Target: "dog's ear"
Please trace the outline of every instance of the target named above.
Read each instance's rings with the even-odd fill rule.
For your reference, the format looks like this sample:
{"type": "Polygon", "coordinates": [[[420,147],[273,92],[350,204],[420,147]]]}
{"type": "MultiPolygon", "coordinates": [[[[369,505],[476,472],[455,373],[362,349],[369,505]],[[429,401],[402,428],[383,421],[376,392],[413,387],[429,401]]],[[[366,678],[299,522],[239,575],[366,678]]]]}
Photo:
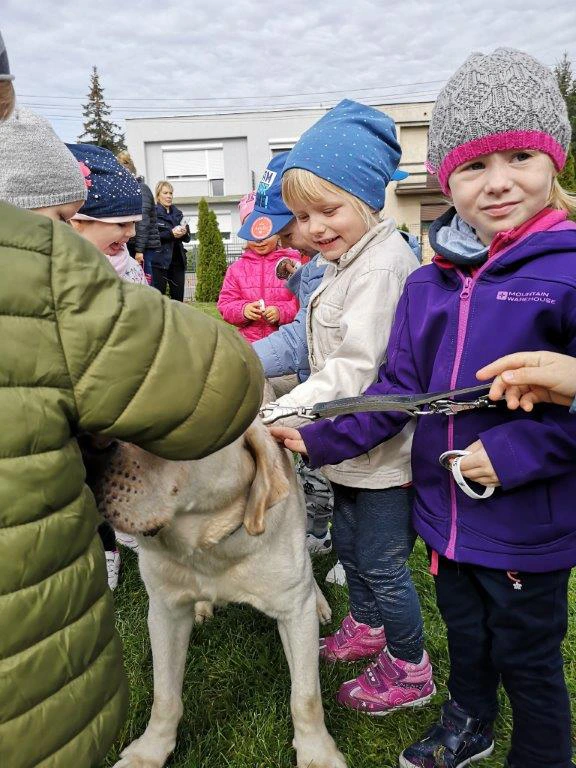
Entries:
{"type": "Polygon", "coordinates": [[[246,506],[243,523],[246,530],[250,535],[259,535],[265,531],[265,514],[268,509],[288,497],[289,491],[289,483],[286,464],[285,452],[274,440],[258,418],[248,429],[244,434],[245,444],[255,463],[255,473],[250,490],[246,506]]]}

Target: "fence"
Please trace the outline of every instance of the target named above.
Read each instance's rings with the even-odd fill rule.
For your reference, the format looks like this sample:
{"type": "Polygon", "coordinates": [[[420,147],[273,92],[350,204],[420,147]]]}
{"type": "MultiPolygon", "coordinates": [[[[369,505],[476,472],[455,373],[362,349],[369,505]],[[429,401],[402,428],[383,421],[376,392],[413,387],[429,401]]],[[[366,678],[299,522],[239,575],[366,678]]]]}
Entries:
{"type": "MultiPolygon", "coordinates": [[[[198,243],[191,243],[187,251],[187,269],[185,279],[184,300],[188,302],[194,300],[196,281],[196,261],[197,257],[198,243]]],[[[231,235],[229,239],[223,241],[226,254],[226,259],[228,266],[240,257],[246,246],[246,242],[235,235],[231,235]]]]}

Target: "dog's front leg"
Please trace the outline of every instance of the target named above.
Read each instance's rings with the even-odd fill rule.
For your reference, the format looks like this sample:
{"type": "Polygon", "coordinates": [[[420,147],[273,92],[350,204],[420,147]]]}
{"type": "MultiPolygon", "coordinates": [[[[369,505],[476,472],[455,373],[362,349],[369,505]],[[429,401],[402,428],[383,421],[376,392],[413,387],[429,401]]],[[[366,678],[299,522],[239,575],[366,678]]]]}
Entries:
{"type": "Polygon", "coordinates": [[[291,674],[291,709],[294,728],[294,743],[297,753],[297,768],[346,768],[346,763],[325,726],[319,679],[318,646],[319,630],[316,608],[316,594],[312,584],[308,596],[291,614],[278,620],[278,626],[291,674]]]}
{"type": "Polygon", "coordinates": [[[131,743],[121,754],[121,759],[113,768],[162,768],[175,746],[177,727],[182,714],[182,688],[186,657],[194,615],[192,606],[174,608],[168,607],[160,598],[150,595],[148,622],[153,658],[154,698],[150,719],[147,728],[141,737],[131,743]]]}

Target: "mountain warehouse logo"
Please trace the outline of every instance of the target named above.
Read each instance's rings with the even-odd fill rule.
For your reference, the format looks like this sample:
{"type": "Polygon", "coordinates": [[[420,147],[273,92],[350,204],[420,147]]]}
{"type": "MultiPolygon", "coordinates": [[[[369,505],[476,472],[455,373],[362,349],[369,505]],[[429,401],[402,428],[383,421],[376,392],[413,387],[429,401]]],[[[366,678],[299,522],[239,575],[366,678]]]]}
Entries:
{"type": "Polygon", "coordinates": [[[521,303],[529,302],[553,304],[556,304],[556,299],[552,298],[549,292],[533,291],[498,291],[496,298],[497,300],[510,302],[521,303]]]}

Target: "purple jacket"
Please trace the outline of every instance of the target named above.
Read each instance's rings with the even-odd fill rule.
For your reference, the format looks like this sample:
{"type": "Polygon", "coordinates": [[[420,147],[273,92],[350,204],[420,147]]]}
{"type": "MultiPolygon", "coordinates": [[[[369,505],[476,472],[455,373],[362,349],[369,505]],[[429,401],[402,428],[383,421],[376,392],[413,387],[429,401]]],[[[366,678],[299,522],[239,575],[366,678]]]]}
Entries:
{"type": "MultiPolygon", "coordinates": [[[[508,570],[544,572],[576,565],[576,419],[565,406],[539,405],[532,414],[508,410],[503,406],[494,409],[472,411],[452,417],[437,415],[419,417],[413,441],[412,460],[415,490],[414,523],[419,535],[437,552],[457,561],[508,570]],[[480,438],[502,484],[490,499],[479,501],[469,498],[455,485],[452,475],[437,463],[441,453],[452,448],[464,449],[480,438]]],[[[576,355],[576,225],[559,221],[557,211],[540,217],[529,233],[500,233],[499,242],[508,245],[472,274],[443,260],[419,269],[409,277],[397,310],[389,344],[387,361],[380,370],[378,380],[365,394],[424,393],[478,385],[474,372],[489,362],[511,352],[544,349],[576,355]]],[[[396,434],[408,419],[401,413],[361,413],[318,422],[300,429],[313,467],[334,464],[363,453],[396,434]]]]}

